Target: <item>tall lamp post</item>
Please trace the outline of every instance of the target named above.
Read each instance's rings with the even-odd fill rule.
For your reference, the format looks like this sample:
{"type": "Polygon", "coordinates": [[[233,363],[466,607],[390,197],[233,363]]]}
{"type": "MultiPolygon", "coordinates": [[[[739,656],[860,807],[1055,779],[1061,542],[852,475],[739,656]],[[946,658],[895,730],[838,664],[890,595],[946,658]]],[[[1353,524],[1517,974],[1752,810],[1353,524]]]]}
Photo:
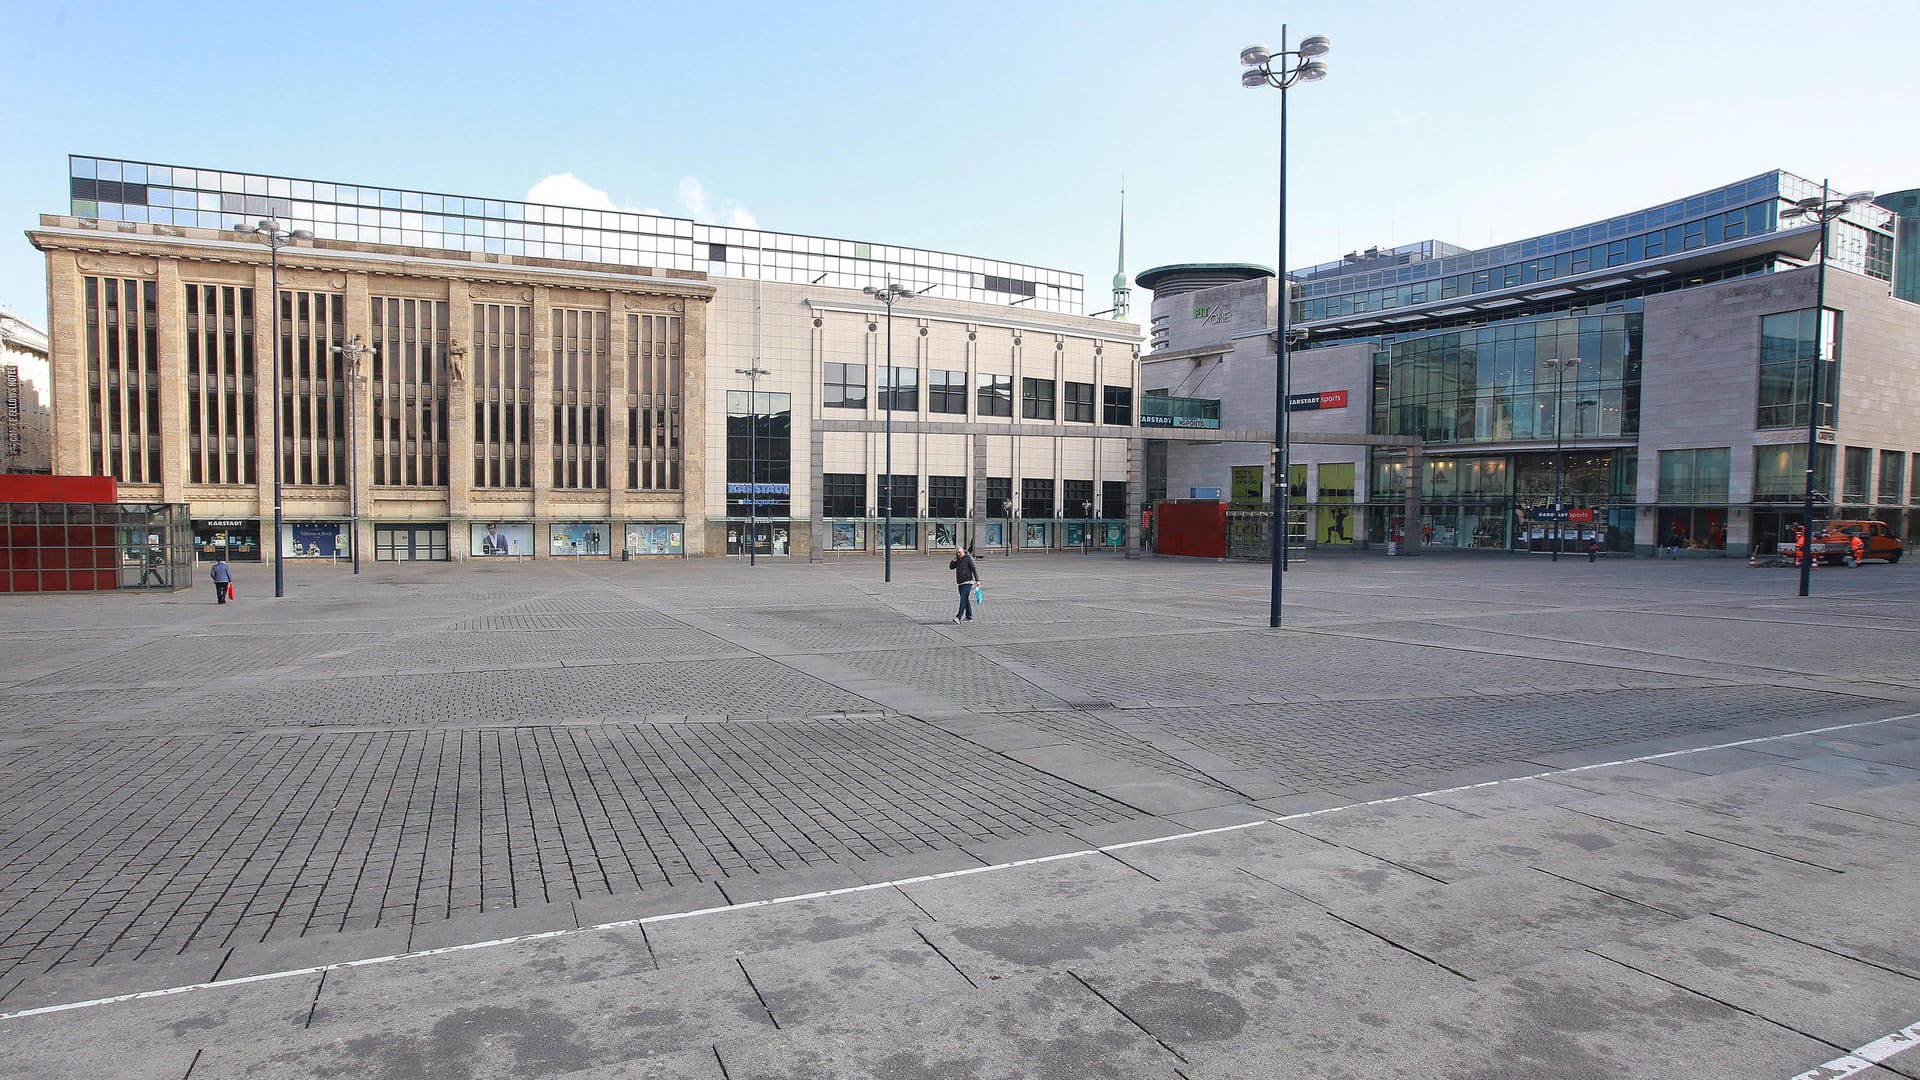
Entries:
{"type": "Polygon", "coordinates": [[[1290,293],[1286,272],[1286,146],[1287,90],[1300,81],[1318,81],[1327,75],[1327,64],[1322,58],[1330,49],[1330,39],[1322,34],[1306,37],[1295,50],[1287,50],[1287,28],[1282,24],[1282,49],[1276,53],[1261,44],[1242,49],[1239,63],[1250,69],[1242,73],[1241,84],[1247,88],[1269,86],[1281,90],[1277,264],[1278,302],[1278,332],[1276,337],[1275,460],[1272,479],[1275,503],[1270,594],[1270,627],[1280,627],[1282,619],[1282,578],[1286,568],[1288,542],[1287,525],[1289,489],[1288,430],[1290,293]]]}
{"type": "Polygon", "coordinates": [[[884,564],[884,581],[891,583],[892,515],[893,473],[892,468],[892,416],[897,394],[892,361],[891,338],[894,302],[913,297],[917,293],[889,280],[883,287],[866,286],[862,291],[886,305],[887,336],[886,341],[886,378],[887,396],[885,402],[885,492],[883,498],[884,525],[883,538],[884,564]]]}
{"type": "Polygon", "coordinates": [[[1555,445],[1554,541],[1551,559],[1556,562],[1564,540],[1564,524],[1566,512],[1563,505],[1563,484],[1562,395],[1565,370],[1580,364],[1580,357],[1553,358],[1542,361],[1542,365],[1556,373],[1556,388],[1554,401],[1555,417],[1554,425],[1555,445]]]}
{"type": "Polygon", "coordinates": [[[736,368],[735,373],[747,376],[750,384],[750,405],[749,410],[750,432],[750,459],[746,501],[749,509],[748,549],[750,566],[757,566],[757,489],[758,485],[757,464],[757,435],[758,421],[757,398],[757,377],[772,374],[769,370],[756,365],[745,368],[736,368]]]}
{"type": "Polygon", "coordinates": [[[271,252],[273,401],[273,509],[274,519],[273,542],[276,598],[285,597],[284,558],[279,548],[283,526],[283,493],[281,424],[282,400],[280,349],[280,299],[277,280],[278,250],[295,242],[313,240],[313,234],[305,230],[287,230],[277,218],[269,217],[252,226],[235,225],[235,233],[253,237],[268,246],[271,252]]]}
{"type": "Polygon", "coordinates": [[[1828,358],[1824,295],[1830,222],[1854,207],[1873,201],[1874,192],[1858,191],[1839,198],[1831,194],[1828,181],[1823,180],[1820,196],[1803,198],[1779,213],[1782,222],[1804,218],[1821,224],[1820,253],[1816,281],[1816,354],[1813,359],[1809,390],[1803,517],[1805,548],[1800,568],[1799,597],[1809,597],[1812,562],[1814,491],[1820,388],[1828,358]]]}
{"type": "Polygon", "coordinates": [[[357,406],[361,383],[360,364],[362,357],[374,352],[378,347],[364,344],[361,335],[355,334],[345,345],[332,346],[332,352],[341,357],[345,367],[348,384],[349,441],[348,445],[351,518],[350,550],[354,575],[360,572],[359,508],[357,470],[358,443],[357,432],[357,406]]]}

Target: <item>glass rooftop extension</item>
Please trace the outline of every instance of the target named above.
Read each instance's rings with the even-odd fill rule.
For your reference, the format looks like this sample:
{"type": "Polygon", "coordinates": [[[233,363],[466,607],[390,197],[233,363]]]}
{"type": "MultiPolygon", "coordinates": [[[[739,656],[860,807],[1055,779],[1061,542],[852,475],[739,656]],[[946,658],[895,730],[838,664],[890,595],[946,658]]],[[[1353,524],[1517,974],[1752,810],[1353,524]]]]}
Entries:
{"type": "MultiPolygon", "coordinates": [[[[1581,290],[1623,282],[1607,273],[1697,252],[1706,257],[1717,248],[1751,247],[1752,239],[1802,227],[1780,228],[1779,212],[1799,199],[1820,194],[1820,184],[1780,171],[1774,171],[1643,210],[1502,245],[1469,251],[1432,241],[1385,250],[1373,249],[1293,274],[1294,322],[1312,324],[1331,321],[1359,328],[1405,321],[1393,311],[1533,286],[1535,299],[1545,298],[1571,278],[1581,290]]],[[[1834,266],[1885,279],[1891,274],[1892,238],[1886,210],[1861,206],[1835,224],[1831,260],[1834,266]]]]}
{"type": "Polygon", "coordinates": [[[712,275],[857,289],[894,280],[943,298],[1083,315],[1083,275],[1024,264],[908,247],[707,224],[684,218],[316,181],[106,158],[69,156],[71,215],[82,218],[221,230],[276,215],[290,228],[310,230],[319,239],[703,272],[712,275]]]}

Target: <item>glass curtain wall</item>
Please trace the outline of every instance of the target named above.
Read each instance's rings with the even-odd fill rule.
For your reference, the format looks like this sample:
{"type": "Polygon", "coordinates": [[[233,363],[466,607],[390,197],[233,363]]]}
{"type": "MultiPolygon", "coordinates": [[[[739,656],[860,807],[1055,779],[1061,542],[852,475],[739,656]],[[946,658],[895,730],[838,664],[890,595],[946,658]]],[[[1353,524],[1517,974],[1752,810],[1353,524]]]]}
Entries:
{"type": "Polygon", "coordinates": [[[726,396],[727,414],[726,515],[727,555],[746,555],[751,545],[758,554],[788,555],[791,536],[791,394],[774,392],[728,391],[726,396]]]}

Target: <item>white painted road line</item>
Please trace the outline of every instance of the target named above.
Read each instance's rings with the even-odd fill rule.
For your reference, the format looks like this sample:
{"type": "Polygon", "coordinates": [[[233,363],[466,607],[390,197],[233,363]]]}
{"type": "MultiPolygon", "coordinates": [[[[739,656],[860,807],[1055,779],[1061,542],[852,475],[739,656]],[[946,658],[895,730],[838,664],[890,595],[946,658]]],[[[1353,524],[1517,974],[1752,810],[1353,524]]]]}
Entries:
{"type": "Polygon", "coordinates": [[[1920,1043],[1920,1020],[1908,1026],[1813,1069],[1796,1075],[1790,1080],[1836,1080],[1873,1067],[1920,1043]]]}
{"type": "MultiPolygon", "coordinates": [[[[650,916],[574,928],[512,936],[480,942],[331,963],[0,1013],[0,1022],[129,1002],[161,998],[202,990],[227,988],[349,969],[386,964],[725,913],[963,877],[1232,832],[1361,808],[1499,786],[1521,780],[1544,779],[1629,764],[1661,760],[1697,753],[1769,743],[1919,718],[1920,712],[1628,758],[1343,805],[1330,808],[1026,859],[887,881],[650,916]]],[[[1793,1080],[1828,1080],[1817,1069],[1793,1080]]],[[[1870,1045],[1909,1035],[1911,1027],[1870,1045]]]]}

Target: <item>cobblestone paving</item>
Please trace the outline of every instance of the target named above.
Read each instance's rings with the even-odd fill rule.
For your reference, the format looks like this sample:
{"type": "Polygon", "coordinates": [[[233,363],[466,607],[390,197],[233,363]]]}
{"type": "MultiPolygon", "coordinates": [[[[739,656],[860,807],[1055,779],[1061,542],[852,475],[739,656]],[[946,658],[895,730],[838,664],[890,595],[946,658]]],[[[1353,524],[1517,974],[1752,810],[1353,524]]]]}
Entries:
{"type": "Polygon", "coordinates": [[[953,589],[943,561],[898,560],[891,586],[871,561],[488,566],[368,566],[365,575],[296,566],[288,598],[274,601],[261,570],[241,567],[242,603],[218,608],[195,593],[9,598],[0,643],[0,991],[15,973],[430,921],[703,881],[850,864],[1119,822],[1139,812],[1099,787],[1104,771],[1242,801],[1227,768],[1297,791],[1393,780],[1562,752],[1880,707],[1911,708],[1920,642],[1920,572],[1907,565],[1822,576],[1811,601],[1796,601],[1787,578],[1714,563],[1549,564],[1526,559],[1316,559],[1288,577],[1288,629],[1267,629],[1264,566],[1071,557],[992,561],[980,622],[952,627],[953,589]],[[1054,761],[1075,783],[997,752],[993,730],[1054,761]],[[890,712],[870,696],[927,704],[942,726],[890,712]]]}
{"type": "Polygon", "coordinates": [[[873,702],[780,664],[755,657],[749,660],[690,661],[666,666],[655,664],[613,664],[572,668],[536,668],[306,681],[249,695],[223,694],[205,704],[201,719],[217,723],[257,719],[272,723],[392,724],[410,726],[450,723],[535,723],[558,719],[635,717],[653,713],[709,713],[746,718],[803,717],[835,713],[876,711],[873,702]]]}
{"type": "Polygon", "coordinates": [[[1663,736],[1714,731],[1762,722],[1828,714],[1869,706],[1873,699],[1801,690],[1744,687],[1703,689],[1578,690],[1545,694],[1443,697],[1305,705],[1217,706],[1183,709],[1144,709],[1106,715],[1115,726],[1093,727],[1075,715],[1035,714],[1024,721],[1118,756],[1136,753],[1138,728],[1148,727],[1202,746],[1242,768],[1260,770],[1274,780],[1301,790],[1393,780],[1663,736]]]}
{"type": "Polygon", "coordinates": [[[292,935],[357,929],[622,892],[711,877],[912,853],[957,843],[1120,820],[1125,808],[908,721],[881,720],[591,727],[99,740],[19,755],[6,763],[10,784],[0,887],[11,900],[0,919],[0,967],[130,959],[292,935]]]}

